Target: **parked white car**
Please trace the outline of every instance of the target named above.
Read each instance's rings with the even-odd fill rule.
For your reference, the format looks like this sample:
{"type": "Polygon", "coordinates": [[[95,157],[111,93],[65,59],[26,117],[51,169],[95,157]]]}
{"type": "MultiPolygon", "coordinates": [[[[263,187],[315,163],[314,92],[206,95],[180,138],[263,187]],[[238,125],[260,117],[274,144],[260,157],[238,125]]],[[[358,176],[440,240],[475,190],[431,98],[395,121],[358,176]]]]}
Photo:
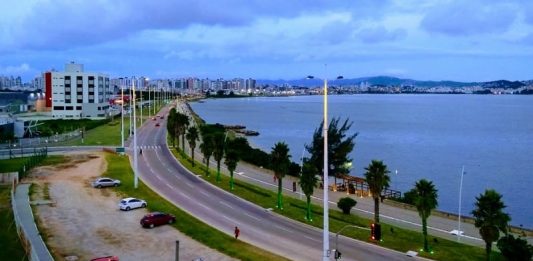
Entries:
{"type": "Polygon", "coordinates": [[[132,209],[139,208],[143,208],[147,206],[147,205],[146,201],[139,199],[129,197],[131,198],[125,198],[120,201],[119,206],[120,210],[124,210],[128,211],[132,209]]]}
{"type": "Polygon", "coordinates": [[[115,180],[110,178],[103,177],[96,179],[92,184],[92,186],[96,188],[109,187],[113,186],[116,187],[120,185],[121,184],[120,180],[115,180]]]}

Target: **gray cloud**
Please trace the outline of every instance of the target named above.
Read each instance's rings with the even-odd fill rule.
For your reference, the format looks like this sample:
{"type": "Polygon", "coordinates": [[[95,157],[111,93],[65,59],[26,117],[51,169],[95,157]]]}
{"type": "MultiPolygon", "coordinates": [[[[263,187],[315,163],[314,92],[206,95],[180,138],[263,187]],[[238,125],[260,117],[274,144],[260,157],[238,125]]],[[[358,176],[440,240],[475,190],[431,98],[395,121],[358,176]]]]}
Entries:
{"type": "Polygon", "coordinates": [[[434,32],[452,36],[462,36],[469,35],[505,32],[515,20],[518,10],[515,6],[510,3],[496,4],[486,4],[485,2],[469,1],[456,1],[446,4],[434,6],[423,19],[421,23],[422,28],[429,32],[434,32]]]}
{"type": "Polygon", "coordinates": [[[201,0],[160,1],[132,0],[128,1],[98,0],[94,1],[55,1],[54,3],[40,4],[24,16],[9,25],[0,25],[0,33],[3,27],[10,27],[10,33],[7,37],[14,39],[15,45],[19,48],[33,48],[60,49],[91,45],[123,38],[143,30],[156,29],[182,29],[194,24],[229,26],[241,26],[246,25],[261,17],[292,17],[307,13],[341,10],[373,10],[385,5],[387,1],[360,0],[356,1],[345,0],[341,1],[317,0],[312,1],[258,0],[227,0],[223,1],[201,0]]]}
{"type": "Polygon", "coordinates": [[[357,34],[358,38],[365,43],[375,43],[388,41],[392,41],[403,38],[407,35],[406,31],[402,29],[388,30],[382,26],[376,26],[378,27],[367,28],[360,30],[357,34]]]}

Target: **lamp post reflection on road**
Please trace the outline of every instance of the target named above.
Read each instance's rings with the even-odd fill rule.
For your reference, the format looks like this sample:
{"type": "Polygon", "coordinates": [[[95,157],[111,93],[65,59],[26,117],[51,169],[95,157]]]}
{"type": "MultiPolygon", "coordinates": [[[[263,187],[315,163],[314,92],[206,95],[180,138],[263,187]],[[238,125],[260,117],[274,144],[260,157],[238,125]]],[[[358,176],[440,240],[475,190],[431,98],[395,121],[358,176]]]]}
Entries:
{"type": "MultiPolygon", "coordinates": [[[[328,158],[328,116],[327,118],[328,110],[328,100],[327,96],[328,92],[328,85],[327,77],[324,77],[323,82],[324,80],[323,98],[324,96],[323,109],[323,137],[324,143],[323,152],[324,156],[323,163],[323,193],[324,191],[323,200],[323,261],[329,260],[330,249],[329,248],[329,207],[328,209],[329,200],[328,196],[329,190],[329,180],[328,171],[329,167],[328,158]]],[[[309,75],[306,79],[314,79],[314,76],[309,75]]],[[[338,76],[337,79],[343,79],[343,76],[338,76]]],[[[327,65],[325,65],[326,73],[327,75],[327,65]]]]}

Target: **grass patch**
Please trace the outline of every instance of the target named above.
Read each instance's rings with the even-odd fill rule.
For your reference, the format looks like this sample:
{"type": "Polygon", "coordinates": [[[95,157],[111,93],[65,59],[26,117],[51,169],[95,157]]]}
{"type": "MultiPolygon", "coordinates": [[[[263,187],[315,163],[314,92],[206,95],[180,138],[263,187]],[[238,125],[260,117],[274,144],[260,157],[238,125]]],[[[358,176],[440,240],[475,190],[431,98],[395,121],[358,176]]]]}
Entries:
{"type": "MultiPolygon", "coordinates": [[[[297,221],[319,228],[323,228],[322,206],[312,204],[313,220],[310,222],[304,219],[306,206],[305,202],[291,196],[284,194],[284,209],[280,210],[276,208],[277,193],[271,190],[266,189],[239,180],[235,180],[235,190],[231,191],[229,187],[229,175],[221,175],[221,181],[216,183],[216,171],[209,170],[211,174],[209,177],[205,176],[205,166],[198,161],[193,169],[191,159],[186,155],[177,151],[173,147],[171,150],[175,157],[187,168],[193,173],[202,175],[205,180],[216,186],[264,208],[272,208],[274,212],[297,221]]],[[[370,240],[370,232],[366,230],[356,229],[348,229],[343,232],[342,235],[381,246],[387,248],[396,250],[400,252],[406,252],[409,250],[417,251],[423,248],[423,237],[421,231],[413,231],[382,223],[382,242],[377,242],[370,240]]],[[[484,248],[462,244],[442,238],[437,238],[433,236],[428,236],[428,240],[433,253],[419,252],[419,256],[437,260],[485,260],[485,252],[484,248]]],[[[353,225],[369,228],[373,220],[353,215],[346,215],[336,209],[330,208],[329,216],[330,228],[331,232],[340,231],[345,225],[353,225]]],[[[504,260],[500,253],[494,251],[490,258],[493,260],[504,260]]]]}
{"type": "MultiPolygon", "coordinates": [[[[18,172],[21,168],[27,161],[29,157],[17,157],[19,158],[6,159],[0,160],[0,173],[13,172],[18,172]]],[[[64,163],[69,160],[64,156],[62,155],[48,155],[44,160],[37,165],[38,166],[56,165],[64,163]]]]}
{"type": "Polygon", "coordinates": [[[178,222],[174,223],[173,226],[185,234],[203,244],[227,255],[242,260],[288,260],[284,258],[251,245],[239,240],[235,240],[232,236],[227,235],[211,227],[180,209],[161,197],[145,185],[144,183],[140,182],[138,188],[134,190],[133,183],[133,173],[128,159],[129,158],[106,152],[105,157],[108,164],[108,170],[102,175],[121,180],[122,182],[121,186],[115,188],[121,195],[142,198],[148,202],[148,209],[151,211],[159,211],[174,214],[177,218],[178,222]]]}
{"type": "Polygon", "coordinates": [[[29,260],[29,259],[19,238],[17,232],[13,214],[10,202],[10,190],[11,186],[0,185],[0,224],[2,224],[2,228],[0,230],[0,245],[2,250],[0,252],[0,260],[29,260]]]}
{"type": "MultiPolygon", "coordinates": [[[[62,142],[57,144],[59,146],[67,146],[100,145],[121,146],[121,118],[119,117],[112,121],[89,130],[85,131],[83,141],[83,143],[81,137],[66,142],[62,142]]],[[[140,113],[140,109],[136,109],[136,114],[143,119],[143,122],[149,120],[151,121],[150,117],[150,113],[153,110],[148,111],[148,109],[143,109],[142,118],[140,113]]],[[[130,119],[129,115],[124,117],[124,138],[128,139],[129,135],[128,135],[130,123],[130,119]]],[[[156,112],[159,112],[163,107],[161,106],[156,107],[156,112]]],[[[139,120],[137,123],[139,128],[141,123],[139,120]]]]}

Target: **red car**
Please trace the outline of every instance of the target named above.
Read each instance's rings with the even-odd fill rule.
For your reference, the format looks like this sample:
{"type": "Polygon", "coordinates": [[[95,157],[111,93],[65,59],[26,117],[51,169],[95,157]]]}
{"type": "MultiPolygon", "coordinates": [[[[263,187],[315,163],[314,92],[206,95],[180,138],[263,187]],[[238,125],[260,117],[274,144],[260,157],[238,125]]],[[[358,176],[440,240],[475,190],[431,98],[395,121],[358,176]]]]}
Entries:
{"type": "Polygon", "coordinates": [[[171,224],[175,222],[176,220],[175,216],[169,214],[157,212],[146,214],[140,221],[141,226],[147,228],[152,228],[156,226],[167,224],[171,224]]]}

